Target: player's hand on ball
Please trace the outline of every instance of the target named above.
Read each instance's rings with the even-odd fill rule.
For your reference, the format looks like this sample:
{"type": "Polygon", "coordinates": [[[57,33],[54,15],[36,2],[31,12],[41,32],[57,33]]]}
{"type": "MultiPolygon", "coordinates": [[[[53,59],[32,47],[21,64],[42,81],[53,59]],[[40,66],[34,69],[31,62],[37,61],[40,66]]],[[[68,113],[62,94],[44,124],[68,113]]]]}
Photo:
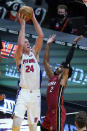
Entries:
{"type": "Polygon", "coordinates": [[[21,16],[20,13],[18,13],[17,16],[18,21],[20,24],[24,24],[25,22],[25,16],[22,14],[21,16]]]}
{"type": "Polygon", "coordinates": [[[24,19],[26,20],[24,21],[30,21],[28,20],[32,19],[33,15],[33,9],[31,7],[27,6],[24,6],[20,8],[18,12],[19,15],[20,13],[20,16],[24,19]]]}

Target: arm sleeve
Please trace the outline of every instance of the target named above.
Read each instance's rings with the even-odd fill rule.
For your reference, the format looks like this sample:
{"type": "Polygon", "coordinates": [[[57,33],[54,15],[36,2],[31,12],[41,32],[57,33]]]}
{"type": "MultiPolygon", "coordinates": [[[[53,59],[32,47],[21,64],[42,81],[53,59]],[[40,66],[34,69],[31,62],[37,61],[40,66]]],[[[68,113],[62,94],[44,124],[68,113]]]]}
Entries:
{"type": "Polygon", "coordinates": [[[70,64],[71,61],[75,50],[75,48],[74,44],[73,44],[66,58],[66,64],[70,64]]]}

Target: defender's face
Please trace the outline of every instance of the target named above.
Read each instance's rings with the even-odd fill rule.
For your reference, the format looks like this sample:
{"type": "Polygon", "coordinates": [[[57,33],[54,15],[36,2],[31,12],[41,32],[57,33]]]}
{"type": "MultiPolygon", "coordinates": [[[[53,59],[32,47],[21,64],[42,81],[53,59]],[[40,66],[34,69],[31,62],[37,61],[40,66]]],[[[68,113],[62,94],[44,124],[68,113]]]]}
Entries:
{"type": "Polygon", "coordinates": [[[58,67],[55,72],[57,75],[61,74],[64,70],[63,66],[62,65],[58,67]]]}

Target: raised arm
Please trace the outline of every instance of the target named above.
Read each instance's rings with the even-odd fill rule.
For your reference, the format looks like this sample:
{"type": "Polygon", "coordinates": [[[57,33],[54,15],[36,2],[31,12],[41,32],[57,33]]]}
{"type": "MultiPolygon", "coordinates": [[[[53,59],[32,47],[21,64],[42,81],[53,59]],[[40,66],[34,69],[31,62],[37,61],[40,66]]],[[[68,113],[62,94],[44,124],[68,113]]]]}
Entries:
{"type": "Polygon", "coordinates": [[[44,58],[43,62],[46,73],[47,74],[50,79],[54,74],[50,66],[49,61],[49,55],[50,45],[54,40],[56,36],[57,35],[53,35],[48,39],[47,43],[44,54],[44,58]]]}
{"type": "Polygon", "coordinates": [[[33,48],[35,52],[35,55],[38,55],[40,52],[43,44],[43,40],[44,36],[43,32],[38,22],[35,17],[35,16],[34,12],[33,15],[32,20],[36,31],[38,36],[37,37],[35,44],[33,48]]]}
{"type": "Polygon", "coordinates": [[[22,55],[23,47],[25,40],[25,21],[22,15],[21,14],[21,17],[19,13],[18,16],[17,16],[20,23],[20,27],[21,25],[18,38],[18,47],[15,54],[14,59],[15,57],[17,68],[19,66],[20,60],[22,55]]]}
{"type": "Polygon", "coordinates": [[[72,45],[72,46],[66,58],[66,64],[70,64],[71,61],[75,50],[75,45],[84,37],[81,35],[77,37],[76,37],[73,42],[72,45]]]}

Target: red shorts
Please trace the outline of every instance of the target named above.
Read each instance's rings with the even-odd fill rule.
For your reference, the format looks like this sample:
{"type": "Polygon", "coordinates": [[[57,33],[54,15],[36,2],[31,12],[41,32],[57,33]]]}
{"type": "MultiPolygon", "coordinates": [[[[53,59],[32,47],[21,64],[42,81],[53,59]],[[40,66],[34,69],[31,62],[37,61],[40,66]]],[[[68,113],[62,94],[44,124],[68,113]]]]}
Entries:
{"type": "Polygon", "coordinates": [[[64,106],[61,106],[60,110],[57,111],[56,109],[48,110],[48,111],[46,115],[42,124],[44,128],[49,129],[53,131],[53,130],[58,131],[64,131],[64,126],[66,118],[66,112],[64,106]]]}

